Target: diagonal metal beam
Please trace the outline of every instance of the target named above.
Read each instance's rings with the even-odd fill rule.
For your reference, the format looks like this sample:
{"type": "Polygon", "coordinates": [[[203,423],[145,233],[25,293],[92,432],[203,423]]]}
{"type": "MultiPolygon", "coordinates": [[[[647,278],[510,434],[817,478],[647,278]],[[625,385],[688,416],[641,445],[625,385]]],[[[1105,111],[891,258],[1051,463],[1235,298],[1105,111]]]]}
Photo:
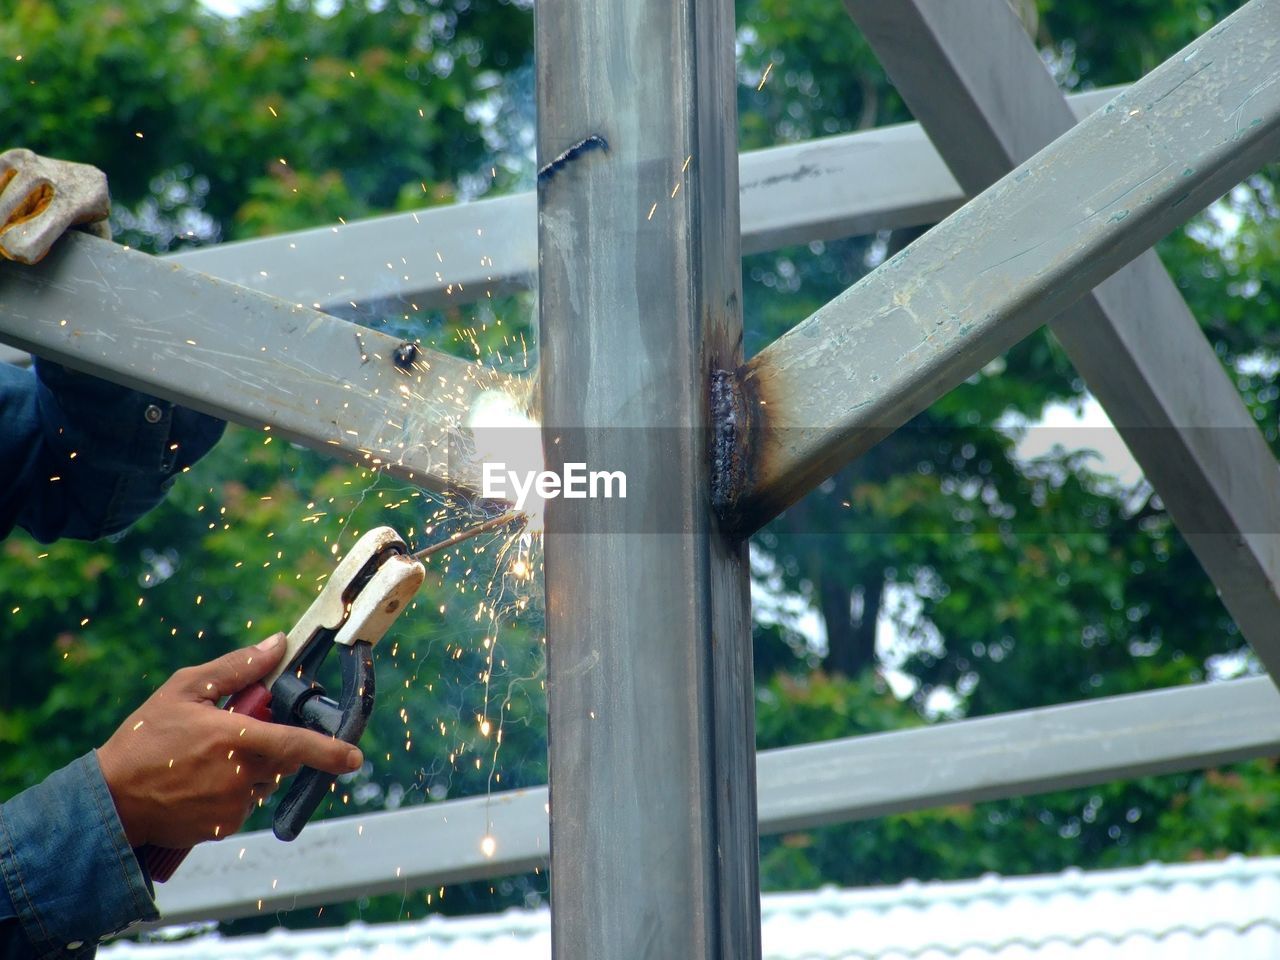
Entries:
{"type": "MultiPolygon", "coordinates": [[[[1150,250],[1051,322],[1051,328],[1108,413],[1221,594],[1222,600],[1273,677],[1280,678],[1280,473],[1272,452],[1157,255],[1150,250]]],[[[921,121],[966,192],[976,194],[1075,124],[1075,118],[1007,0],[989,0],[961,5],[945,0],[901,0],[891,5],[871,0],[845,0],[846,6],[915,116],[921,121]]]]}
{"type": "MultiPolygon", "coordinates": [[[[1217,765],[1280,753],[1280,695],[1266,678],[1256,678],[1115,697],[763,752],[758,757],[760,833],[769,834],[956,803],[969,803],[1217,765]]],[[[540,787],[312,824],[294,844],[280,844],[268,830],[197,847],[173,880],[157,889],[164,923],[236,917],[513,874],[545,865],[548,853],[548,794],[540,787]],[[495,840],[492,849],[481,845],[487,835],[495,840]]]]}
{"type": "Polygon", "coordinates": [[[523,400],[523,384],[482,366],[433,351],[420,350],[407,370],[395,363],[398,340],[327,315],[187,270],[84,234],[73,233],[37,268],[0,261],[0,339],[67,365],[250,427],[269,425],[280,436],[432,488],[478,488],[478,471],[467,455],[468,415],[485,391],[502,390],[523,400]]]}
{"type": "MultiPolygon", "coordinates": [[[[738,406],[725,421],[739,430],[741,458],[730,461],[717,486],[717,505],[743,532],[754,529],[1075,300],[1275,155],[1280,145],[1280,46],[1270,42],[1280,27],[1280,1],[1253,0],[993,186],[740,368],[738,406]]],[[[1276,538],[1280,530],[1255,531],[1276,538]]]]}

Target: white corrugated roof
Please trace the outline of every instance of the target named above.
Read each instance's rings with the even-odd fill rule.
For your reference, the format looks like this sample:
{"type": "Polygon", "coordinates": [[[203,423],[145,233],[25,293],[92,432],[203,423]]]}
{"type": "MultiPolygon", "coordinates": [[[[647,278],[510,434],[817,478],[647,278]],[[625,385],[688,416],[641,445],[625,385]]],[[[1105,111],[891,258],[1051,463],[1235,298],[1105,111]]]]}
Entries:
{"type": "MultiPolygon", "coordinates": [[[[814,892],[765,895],[761,904],[765,960],[1157,960],[1277,960],[1280,956],[1280,858],[1252,859],[1233,857],[1221,862],[1172,865],[1152,864],[1141,868],[1017,878],[990,876],[967,882],[908,883],[888,888],[846,889],[827,888],[814,892]]],[[[208,937],[176,943],[114,944],[98,954],[104,960],[415,960],[550,960],[549,916],[546,909],[467,918],[433,917],[424,921],[373,925],[357,924],[333,930],[292,932],[277,930],[263,936],[232,938],[208,937]]]]}

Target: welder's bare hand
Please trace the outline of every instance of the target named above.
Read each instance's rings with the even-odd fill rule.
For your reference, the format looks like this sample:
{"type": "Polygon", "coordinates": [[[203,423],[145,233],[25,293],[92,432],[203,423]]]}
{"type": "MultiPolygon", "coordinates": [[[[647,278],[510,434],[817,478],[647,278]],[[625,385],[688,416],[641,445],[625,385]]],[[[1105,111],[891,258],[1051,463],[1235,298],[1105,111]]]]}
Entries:
{"type": "Polygon", "coordinates": [[[79,226],[106,239],[111,239],[107,221],[110,205],[106,176],[93,166],[42,157],[27,149],[15,148],[0,153],[0,257],[32,265],[45,256],[56,239],[70,227],[79,226]]]}
{"type": "Polygon", "coordinates": [[[337,775],[357,770],[363,761],[359,749],[315,731],[262,721],[216,708],[217,701],[266,676],[284,653],[283,635],[278,634],[257,646],[243,648],[204,664],[177,671],[125,721],[96,754],[131,847],[149,843],[178,850],[236,832],[259,802],[272,793],[283,778],[304,765],[337,775]]]}

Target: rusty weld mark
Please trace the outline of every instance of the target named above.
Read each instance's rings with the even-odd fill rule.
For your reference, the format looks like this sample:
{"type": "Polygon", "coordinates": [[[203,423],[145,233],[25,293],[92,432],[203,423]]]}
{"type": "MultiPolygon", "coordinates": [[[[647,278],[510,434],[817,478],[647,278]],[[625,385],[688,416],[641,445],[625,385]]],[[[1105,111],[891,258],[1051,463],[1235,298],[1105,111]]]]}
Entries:
{"type": "Polygon", "coordinates": [[[545,185],[562,169],[582,155],[595,150],[609,151],[609,145],[603,136],[593,135],[578,142],[563,152],[540,169],[537,175],[537,182],[539,186],[545,185]]]}
{"type": "Polygon", "coordinates": [[[746,398],[747,388],[736,371],[717,369],[712,371],[710,379],[710,409],[712,425],[711,448],[711,494],[713,508],[719,516],[733,526],[740,497],[745,489],[749,473],[749,447],[751,439],[751,410],[746,398]]]}

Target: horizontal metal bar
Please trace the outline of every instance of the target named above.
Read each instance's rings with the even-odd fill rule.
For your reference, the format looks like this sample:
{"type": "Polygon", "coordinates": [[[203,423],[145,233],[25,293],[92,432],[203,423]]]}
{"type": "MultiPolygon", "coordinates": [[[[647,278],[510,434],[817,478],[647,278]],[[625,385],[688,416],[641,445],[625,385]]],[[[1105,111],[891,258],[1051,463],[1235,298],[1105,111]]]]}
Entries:
{"type": "MultiPolygon", "coordinates": [[[[1218,589],[1222,600],[1273,677],[1280,678],[1280,481],[1280,468],[1254,420],[1157,255],[1150,250],[1053,321],[1050,327],[1101,402],[1218,589]]],[[[977,193],[1076,122],[1008,0],[985,0],[985,6],[961,8],[949,0],[846,0],[847,6],[906,101],[969,193],[977,193]]]]}
{"type": "Polygon", "coordinates": [[[534,193],[432,208],[414,213],[389,215],[257,239],[213,245],[166,256],[175,263],[279,297],[339,315],[392,303],[425,308],[466,303],[531,287],[537,264],[536,206],[534,193]]]}
{"type": "MultiPolygon", "coordinates": [[[[375,218],[246,241],[220,244],[167,256],[175,263],[288,300],[345,316],[355,309],[397,304],[431,307],[463,303],[530,287],[537,269],[536,203],[532,192],[375,218]]],[[[739,158],[743,253],[755,253],[794,243],[826,240],[936,222],[963,203],[963,193],[920,127],[910,123],[745,153],[739,158]]],[[[1103,105],[1119,88],[1073,95],[1072,106],[1082,117],[1103,105]]]]}
{"type": "Polygon", "coordinates": [[[491,798],[475,798],[423,805],[392,812],[353,816],[310,824],[293,843],[283,844],[269,831],[254,832],[195,847],[174,879],[156,888],[163,924],[238,917],[441,885],[507,875],[545,866],[549,855],[548,792],[545,787],[494,794],[491,798]],[[491,849],[483,842],[487,836],[494,841],[491,849]]]}
{"type": "Polygon", "coordinates": [[[938,222],[963,203],[965,196],[918,124],[906,123],[743,153],[739,156],[742,245],[743,254],[763,252],[791,244],[834,239],[938,222]]]}
{"type": "MultiPolygon", "coordinates": [[[[743,254],[763,252],[792,244],[834,239],[936,223],[962,205],[965,195],[919,123],[904,123],[740,154],[740,186],[743,254]]],[[[1077,117],[1083,118],[1106,104],[1125,88],[1117,86],[1071,95],[1067,100],[1077,117]]]]}
{"type": "Polygon", "coordinates": [[[742,533],[756,528],[1064,308],[1275,155],[1280,145],[1280,46],[1269,41],[1280,28],[1280,2],[1253,0],[979,196],[752,359],[740,372],[745,458],[722,483],[721,508],[742,533]]]}
{"type": "Polygon", "coordinates": [[[761,753],[759,763],[761,830],[771,833],[958,803],[969,803],[1067,789],[1111,781],[1201,768],[1275,754],[1280,748],[1280,695],[1266,677],[1219,683],[1194,685],[1030,710],[761,753]]]}
{"type": "Polygon", "coordinates": [[[35,268],[0,261],[0,338],[32,352],[219,417],[255,427],[270,425],[277,435],[437,489],[453,485],[478,489],[476,468],[465,455],[466,418],[483,392],[502,389],[518,397],[525,388],[519,381],[436,351],[419,350],[407,370],[396,364],[398,340],[319,312],[215,279],[76,232],[62,239],[53,253],[35,268]]]}
{"type": "MultiPolygon", "coordinates": [[[[1222,764],[1280,753],[1280,695],[1265,677],[1168,689],[763,752],[757,760],[760,832],[770,834],[959,802],[975,802],[1222,764]]],[[[282,844],[266,831],[197,847],[174,879],[157,890],[166,923],[239,916],[512,874],[546,863],[548,847],[547,790],[535,788],[312,824],[294,844],[282,844]]]]}

